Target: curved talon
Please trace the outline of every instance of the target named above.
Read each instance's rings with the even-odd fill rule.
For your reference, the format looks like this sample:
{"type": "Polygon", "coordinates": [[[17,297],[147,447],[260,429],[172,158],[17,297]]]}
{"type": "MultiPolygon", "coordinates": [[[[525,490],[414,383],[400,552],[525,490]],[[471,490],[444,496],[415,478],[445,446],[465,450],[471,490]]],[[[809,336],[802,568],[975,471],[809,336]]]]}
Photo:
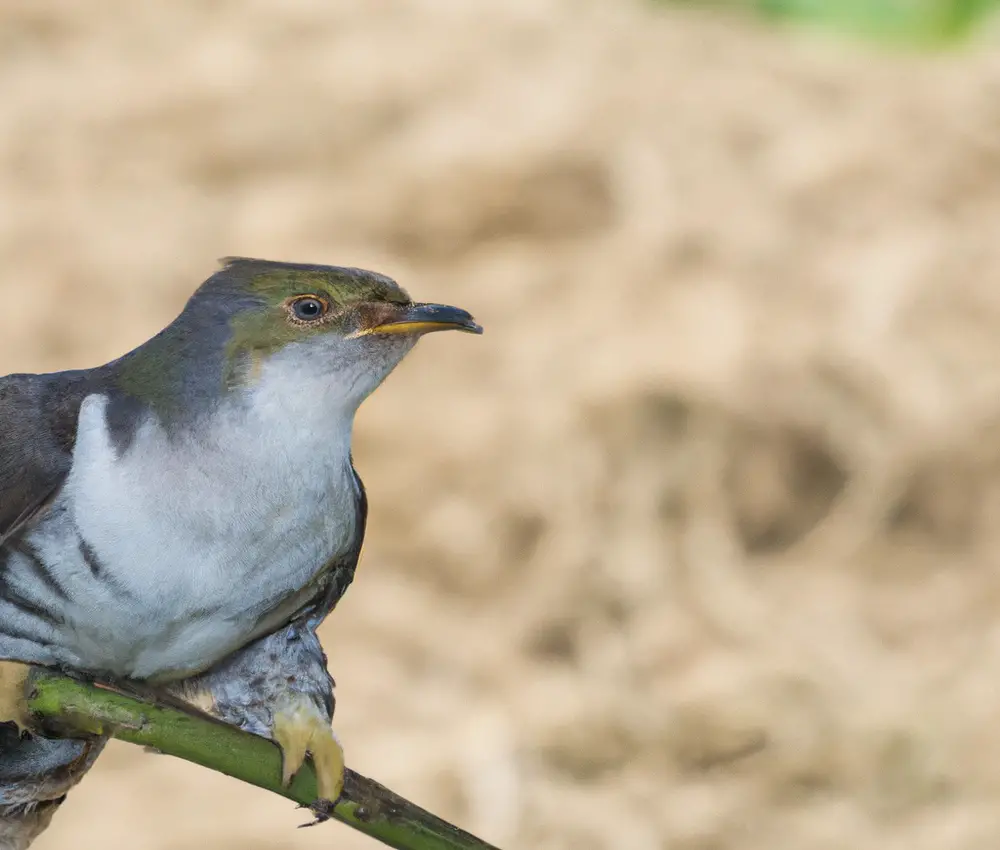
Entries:
{"type": "Polygon", "coordinates": [[[317,777],[317,789],[320,800],[336,802],[343,790],[345,764],[343,750],[326,717],[309,699],[302,698],[274,713],[272,737],[282,750],[283,762],[283,783],[288,786],[303,764],[307,753],[312,755],[317,777]]]}
{"type": "Polygon", "coordinates": [[[314,827],[327,822],[331,820],[333,816],[333,811],[335,807],[335,803],[325,799],[319,799],[310,806],[303,806],[300,808],[309,808],[314,817],[314,820],[299,827],[301,829],[314,827]]]}

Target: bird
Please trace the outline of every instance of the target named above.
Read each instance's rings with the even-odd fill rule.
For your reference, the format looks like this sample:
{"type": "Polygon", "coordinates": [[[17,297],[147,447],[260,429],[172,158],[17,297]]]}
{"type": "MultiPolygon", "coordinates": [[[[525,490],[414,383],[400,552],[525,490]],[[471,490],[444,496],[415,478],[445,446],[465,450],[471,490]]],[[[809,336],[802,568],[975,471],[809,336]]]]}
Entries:
{"type": "Polygon", "coordinates": [[[173,323],[131,352],[100,367],[46,374],[16,374],[0,378],[0,668],[0,721],[31,731],[22,688],[29,665],[53,667],[105,683],[174,695],[220,713],[245,702],[241,723],[273,739],[283,751],[286,782],[294,775],[309,750],[318,764],[320,797],[333,803],[343,787],[343,752],[330,725],[331,708],[319,673],[308,692],[289,686],[277,662],[296,653],[266,639],[287,629],[306,642],[352,583],[363,543],[369,504],[350,449],[356,410],[425,335],[442,330],[483,333],[469,312],[448,305],[416,302],[392,278],[364,269],[231,257],[197,289],[173,323]],[[212,673],[228,659],[242,668],[212,673]],[[242,677],[253,671],[256,691],[242,677]]]}

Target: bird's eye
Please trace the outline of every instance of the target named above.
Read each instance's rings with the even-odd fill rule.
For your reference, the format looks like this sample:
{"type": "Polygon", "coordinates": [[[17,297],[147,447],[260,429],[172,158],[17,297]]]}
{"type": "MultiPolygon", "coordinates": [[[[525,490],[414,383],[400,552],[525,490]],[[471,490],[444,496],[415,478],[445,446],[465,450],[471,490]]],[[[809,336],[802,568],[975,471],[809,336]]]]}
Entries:
{"type": "Polygon", "coordinates": [[[315,321],[323,317],[326,313],[328,309],[326,302],[319,298],[314,296],[304,296],[292,301],[291,308],[294,318],[300,321],[307,322],[315,321]]]}

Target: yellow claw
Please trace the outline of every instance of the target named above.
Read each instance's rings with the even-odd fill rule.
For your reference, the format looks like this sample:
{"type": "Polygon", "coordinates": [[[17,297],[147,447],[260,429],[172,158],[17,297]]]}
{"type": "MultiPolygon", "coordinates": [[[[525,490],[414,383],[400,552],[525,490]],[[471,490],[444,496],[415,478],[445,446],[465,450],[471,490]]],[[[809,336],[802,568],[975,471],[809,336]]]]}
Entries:
{"type": "Polygon", "coordinates": [[[21,733],[28,731],[31,725],[26,699],[26,688],[27,680],[30,670],[29,666],[18,662],[2,661],[0,665],[0,723],[14,722],[21,733]]]}
{"type": "Polygon", "coordinates": [[[343,750],[327,718],[308,700],[303,697],[300,701],[290,700],[290,704],[275,713],[272,731],[273,738],[282,750],[283,762],[283,783],[288,786],[303,764],[307,753],[312,755],[317,777],[319,799],[335,802],[340,797],[344,784],[345,763],[343,750]]]}

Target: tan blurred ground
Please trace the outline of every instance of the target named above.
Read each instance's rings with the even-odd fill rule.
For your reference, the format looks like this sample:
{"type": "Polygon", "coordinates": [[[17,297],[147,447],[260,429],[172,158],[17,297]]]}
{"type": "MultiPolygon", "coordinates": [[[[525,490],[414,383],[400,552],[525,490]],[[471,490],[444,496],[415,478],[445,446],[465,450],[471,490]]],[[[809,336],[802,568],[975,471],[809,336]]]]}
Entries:
{"type": "MultiPolygon", "coordinates": [[[[354,766],[506,848],[994,850],[1000,845],[1000,57],[995,41],[960,57],[890,57],[759,28],[750,22],[614,0],[409,0],[137,3],[6,0],[0,17],[0,373],[96,364],[139,342],[170,319],[222,254],[366,265],[396,276],[418,296],[454,302],[478,314],[487,336],[430,338],[362,412],[356,453],[373,502],[370,537],[359,580],[324,634],[339,685],[338,727],[354,766]]],[[[296,832],[304,817],[284,802],[172,760],[117,746],[70,800],[38,848],[372,848],[340,826],[296,832]]]]}

